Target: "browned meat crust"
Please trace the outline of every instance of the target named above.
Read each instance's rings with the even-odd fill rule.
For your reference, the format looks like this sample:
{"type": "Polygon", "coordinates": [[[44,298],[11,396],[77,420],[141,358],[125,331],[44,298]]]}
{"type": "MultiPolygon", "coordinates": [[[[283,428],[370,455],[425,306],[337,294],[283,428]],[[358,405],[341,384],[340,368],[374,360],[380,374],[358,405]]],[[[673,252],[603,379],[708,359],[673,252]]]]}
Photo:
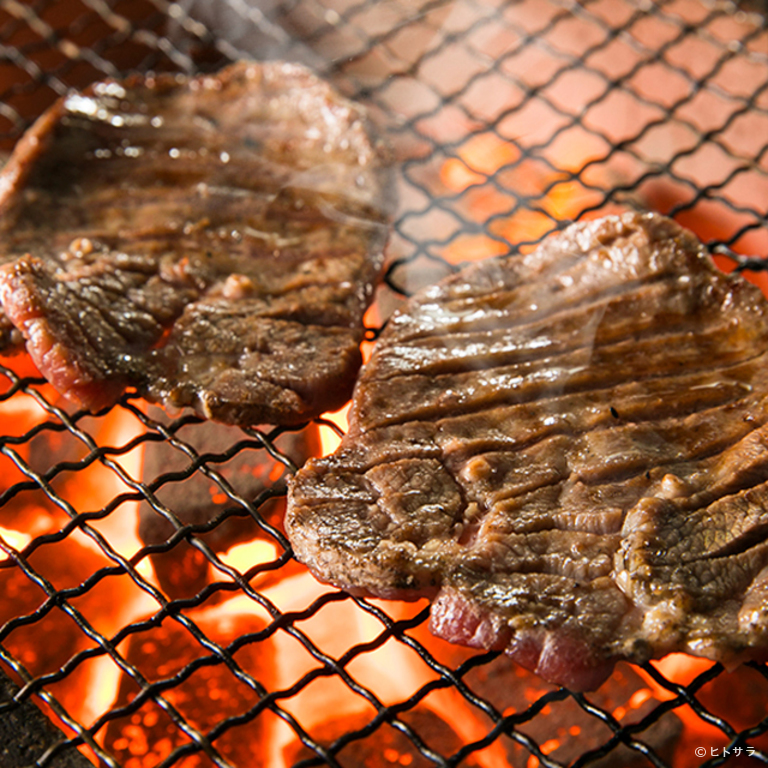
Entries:
{"type": "Polygon", "coordinates": [[[193,407],[206,416],[229,423],[296,423],[343,404],[349,397],[361,359],[362,319],[382,264],[386,217],[392,205],[386,154],[370,137],[365,113],[302,67],[287,64],[242,62],[211,76],[188,78],[169,75],[102,83],[58,101],[22,139],[0,180],[0,290],[5,325],[0,324],[0,343],[7,351],[16,341],[6,320],[18,327],[39,370],[66,396],[93,411],[114,402],[129,385],[156,402],[193,407]]]}
{"type": "Polygon", "coordinates": [[[662,216],[630,214],[574,226],[545,242],[535,253],[480,262],[418,295],[389,322],[355,388],[349,431],[335,455],[310,462],[292,481],[286,525],[297,555],[317,576],[356,593],[398,598],[433,597],[432,628],[440,636],[466,645],[501,649],[548,680],[577,689],[597,687],[619,658],[640,662],[678,650],[734,664],[745,658],[764,658],[768,649],[768,305],[754,285],[717,271],[696,239],[662,216]]]}

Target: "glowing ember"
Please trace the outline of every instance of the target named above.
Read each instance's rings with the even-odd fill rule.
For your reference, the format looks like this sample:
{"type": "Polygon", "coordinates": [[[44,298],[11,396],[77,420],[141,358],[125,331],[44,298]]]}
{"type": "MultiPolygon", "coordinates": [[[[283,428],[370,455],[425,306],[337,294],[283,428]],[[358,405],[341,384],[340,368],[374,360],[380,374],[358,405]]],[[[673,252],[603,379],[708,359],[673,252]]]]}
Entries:
{"type": "Polygon", "coordinates": [[[324,415],[324,419],[333,423],[335,427],[324,425],[319,426],[322,448],[322,455],[325,456],[334,452],[338,447],[341,441],[341,434],[346,432],[348,424],[348,418],[349,403],[337,412],[324,415]]]}
{"type": "MultiPolygon", "coordinates": [[[[29,534],[0,526],[0,539],[4,545],[13,549],[17,552],[23,549],[34,538],[29,534]]],[[[7,555],[6,557],[0,557],[0,562],[10,559],[7,555]]]]}
{"type": "Polygon", "coordinates": [[[520,157],[520,151],[516,145],[504,140],[494,133],[481,133],[470,138],[462,144],[458,151],[458,157],[446,160],[440,172],[441,181],[452,191],[461,192],[474,185],[483,185],[502,168],[514,164],[520,157]]]}
{"type": "Polygon", "coordinates": [[[483,234],[464,233],[452,240],[443,256],[453,263],[462,263],[506,253],[510,247],[522,244],[521,251],[528,250],[560,222],[575,219],[591,207],[600,208],[600,216],[612,211],[603,204],[602,195],[594,188],[601,185],[600,170],[592,172],[589,186],[583,182],[583,169],[600,156],[601,148],[586,131],[571,131],[564,134],[548,148],[546,158],[524,155],[517,145],[493,133],[484,133],[473,136],[461,145],[456,157],[447,159],[440,170],[441,181],[450,190],[459,194],[464,216],[484,226],[483,234]]]}
{"type": "MultiPolygon", "coordinates": [[[[175,750],[190,746],[191,740],[178,725],[182,723],[206,734],[224,719],[245,713],[259,703],[258,685],[272,686],[272,657],[267,640],[232,651],[230,664],[200,645],[193,632],[202,632],[207,639],[221,648],[227,648],[240,637],[263,629],[264,622],[251,615],[229,614],[224,621],[200,612],[188,626],[168,618],[159,626],[131,638],[121,645],[121,650],[132,669],[131,675],[121,673],[117,704],[128,708],[130,714],[109,723],[103,744],[125,768],[146,768],[159,764],[175,750]],[[174,680],[189,665],[197,666],[193,672],[174,680]],[[144,692],[149,683],[156,686],[154,695],[147,697],[144,692]]],[[[241,728],[231,728],[212,740],[214,752],[234,764],[257,767],[265,765],[267,756],[263,747],[273,715],[267,710],[241,728]]],[[[208,758],[195,749],[182,763],[187,767],[209,765],[208,758]]]]}
{"type": "Polygon", "coordinates": [[[259,539],[234,546],[225,552],[219,554],[219,559],[225,564],[243,573],[257,565],[274,561],[278,555],[278,548],[274,543],[259,539]]]}

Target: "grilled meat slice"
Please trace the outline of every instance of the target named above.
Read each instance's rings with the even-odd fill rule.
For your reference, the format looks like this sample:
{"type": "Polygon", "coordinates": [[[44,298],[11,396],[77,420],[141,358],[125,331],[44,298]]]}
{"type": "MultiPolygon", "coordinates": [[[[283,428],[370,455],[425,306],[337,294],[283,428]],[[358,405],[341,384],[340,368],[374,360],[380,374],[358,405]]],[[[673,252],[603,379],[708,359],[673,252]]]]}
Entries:
{"type": "MultiPolygon", "coordinates": [[[[191,78],[168,75],[104,82],[57,102],[22,139],[0,180],[0,302],[42,373],[68,398],[94,411],[113,403],[128,385],[155,402],[192,407],[205,416],[231,424],[298,423],[347,401],[361,360],[362,318],[381,267],[391,193],[385,150],[370,135],[365,113],[302,67],[280,63],[241,62],[210,76],[191,78]]],[[[8,351],[16,339],[6,325],[0,328],[0,341],[8,351]]]]}
{"type": "Polygon", "coordinates": [[[297,555],[318,577],[355,593],[397,598],[433,597],[431,627],[438,636],[466,645],[505,650],[517,661],[549,681],[577,689],[597,687],[620,658],[640,663],[678,650],[732,664],[768,654],[768,304],[754,285],[717,271],[696,239],[663,216],[631,214],[575,225],[546,241],[536,252],[480,262],[414,296],[404,311],[390,319],[356,385],[348,433],[334,455],[309,462],[292,482],[286,525],[297,555]]]}

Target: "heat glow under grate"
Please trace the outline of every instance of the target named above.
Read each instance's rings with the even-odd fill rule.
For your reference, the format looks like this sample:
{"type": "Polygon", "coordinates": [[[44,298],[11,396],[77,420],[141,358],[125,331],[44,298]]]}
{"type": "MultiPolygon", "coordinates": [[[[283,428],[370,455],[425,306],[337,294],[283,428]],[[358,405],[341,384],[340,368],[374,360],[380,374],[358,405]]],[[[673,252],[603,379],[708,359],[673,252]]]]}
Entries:
{"type": "MultiPolygon", "coordinates": [[[[598,692],[582,695],[549,686],[499,656],[458,649],[431,638],[426,628],[427,604],[368,602],[317,584],[293,558],[281,528],[286,476],[308,455],[331,450],[345,424],[343,411],[298,429],[214,429],[189,414],[167,415],[128,394],[109,412],[89,415],[60,400],[23,356],[0,366],[0,670],[0,761],[3,765],[210,766],[576,766],[736,766],[768,763],[768,669],[751,663],[730,674],[707,662],[676,656],[638,670],[623,664],[598,692]],[[190,494],[207,499],[207,513],[181,518],[177,506],[190,494]],[[58,731],[35,718],[38,706],[58,731]]],[[[208,71],[245,56],[305,62],[365,105],[394,149],[399,204],[388,249],[388,271],[367,319],[369,343],[404,296],[473,260],[513,250],[524,252],[567,222],[635,208],[667,212],[709,244],[724,269],[740,268],[766,290],[763,259],[768,255],[768,32],[762,6],[721,2],[590,0],[578,2],[272,0],[208,3],[203,0],[0,0],[0,141],[7,152],[34,118],[67,89],[135,70],[208,71]]]]}

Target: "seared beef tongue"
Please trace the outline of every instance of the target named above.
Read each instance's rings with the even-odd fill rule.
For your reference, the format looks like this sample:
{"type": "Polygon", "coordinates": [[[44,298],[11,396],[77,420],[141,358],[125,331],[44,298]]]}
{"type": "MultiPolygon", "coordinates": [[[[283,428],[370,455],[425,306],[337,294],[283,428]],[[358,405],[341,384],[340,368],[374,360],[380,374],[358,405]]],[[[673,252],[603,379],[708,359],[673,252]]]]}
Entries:
{"type": "Polygon", "coordinates": [[[718,272],[696,239],[662,216],[630,214],[572,226],[531,253],[481,262],[418,294],[390,320],[355,388],[349,430],[336,454],[310,462],[295,478],[289,497],[287,528],[297,555],[318,577],[355,593],[397,598],[433,597],[432,630],[449,641],[501,650],[548,680],[579,690],[600,685],[619,658],[639,662],[680,650],[732,664],[746,658],[764,658],[768,649],[768,400],[768,305],[757,289],[740,278],[718,272]]]}
{"type": "MultiPolygon", "coordinates": [[[[94,411],[115,401],[126,386],[134,386],[151,400],[195,408],[206,416],[232,423],[296,423],[343,404],[350,394],[360,361],[361,322],[381,266],[389,190],[383,154],[368,134],[364,112],[301,67],[277,63],[239,63],[213,76],[186,78],[169,75],[102,83],[58,101],[23,138],[0,180],[0,261],[7,263],[0,276],[0,300],[42,373],[65,395],[94,411]]],[[[0,327],[0,341],[8,348],[14,338],[0,327]]]]}

